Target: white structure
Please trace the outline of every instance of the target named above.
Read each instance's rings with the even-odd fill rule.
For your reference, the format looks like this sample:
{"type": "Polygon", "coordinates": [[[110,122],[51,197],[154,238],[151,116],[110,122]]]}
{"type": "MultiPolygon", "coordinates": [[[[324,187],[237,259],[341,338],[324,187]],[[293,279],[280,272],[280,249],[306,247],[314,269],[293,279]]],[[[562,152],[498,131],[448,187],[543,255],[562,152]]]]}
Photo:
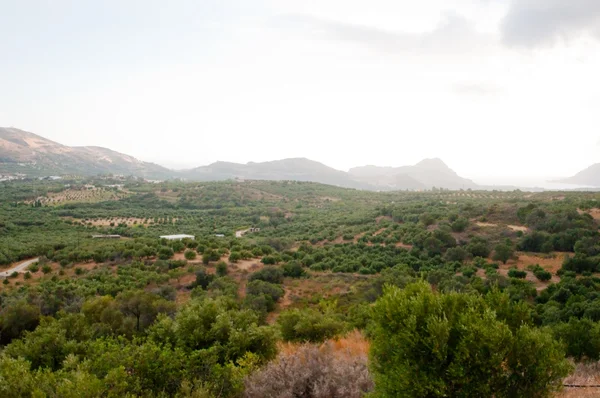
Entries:
{"type": "Polygon", "coordinates": [[[192,235],[178,234],[176,235],[170,235],[160,236],[161,240],[163,238],[169,240],[182,240],[187,238],[188,239],[194,240],[195,238],[196,237],[192,235]]]}

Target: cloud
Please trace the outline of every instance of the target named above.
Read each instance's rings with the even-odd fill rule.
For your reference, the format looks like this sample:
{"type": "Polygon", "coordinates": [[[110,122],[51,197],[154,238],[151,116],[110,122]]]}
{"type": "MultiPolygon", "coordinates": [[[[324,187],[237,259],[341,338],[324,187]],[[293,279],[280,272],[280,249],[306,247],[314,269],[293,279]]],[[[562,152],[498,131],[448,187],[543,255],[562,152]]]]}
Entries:
{"type": "Polygon", "coordinates": [[[513,0],[508,12],[500,25],[504,43],[511,46],[532,47],[554,44],[558,39],[568,39],[585,34],[591,34],[600,38],[600,0],[513,0]]]}
{"type": "Polygon", "coordinates": [[[411,33],[386,30],[370,26],[346,23],[302,14],[291,14],[280,17],[279,25],[295,26],[304,30],[310,31],[316,34],[327,35],[335,39],[360,44],[371,49],[382,51],[388,53],[411,53],[419,55],[442,55],[463,54],[467,53],[480,54],[493,44],[492,37],[477,32],[472,22],[462,16],[452,13],[446,13],[433,30],[422,33],[411,33]]]}
{"type": "Polygon", "coordinates": [[[479,97],[493,95],[498,94],[501,90],[497,87],[490,84],[479,82],[461,82],[453,85],[452,87],[452,91],[457,94],[467,96],[474,96],[479,97]]]}

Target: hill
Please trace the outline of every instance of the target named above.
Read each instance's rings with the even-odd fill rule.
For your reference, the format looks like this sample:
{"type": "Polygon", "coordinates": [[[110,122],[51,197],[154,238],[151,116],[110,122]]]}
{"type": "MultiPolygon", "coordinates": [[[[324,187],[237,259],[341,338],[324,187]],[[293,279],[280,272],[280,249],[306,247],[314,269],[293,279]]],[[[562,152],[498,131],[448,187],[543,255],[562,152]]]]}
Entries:
{"type": "Polygon", "coordinates": [[[411,190],[422,190],[434,187],[453,189],[477,188],[476,184],[459,176],[439,159],[427,159],[415,165],[395,168],[390,167],[365,166],[352,169],[348,172],[337,170],[318,162],[304,158],[295,158],[264,162],[250,162],[246,164],[227,162],[218,162],[189,170],[179,171],[171,170],[156,164],[141,161],[131,156],[97,146],[73,147],[65,146],[32,133],[14,128],[0,128],[0,174],[10,174],[19,173],[31,176],[40,176],[74,174],[86,176],[102,174],[132,175],[145,178],[160,179],[181,178],[194,181],[217,181],[233,179],[311,181],[340,187],[376,191],[411,190]]]}
{"type": "Polygon", "coordinates": [[[600,187],[600,162],[585,169],[578,173],[574,176],[559,181],[557,182],[572,184],[583,185],[595,187],[600,187]]]}
{"type": "Polygon", "coordinates": [[[349,188],[376,190],[380,187],[365,181],[360,181],[345,172],[334,169],[321,163],[304,158],[293,158],[259,163],[251,162],[244,164],[221,162],[217,162],[207,166],[200,167],[184,172],[185,177],[192,180],[208,181],[234,179],[265,180],[281,180],[308,181],[349,188]]]}
{"type": "Polygon", "coordinates": [[[430,189],[434,187],[450,189],[473,189],[478,187],[473,181],[461,177],[451,169],[440,159],[426,159],[413,166],[406,166],[394,168],[390,167],[367,166],[350,169],[349,174],[362,181],[369,180],[375,182],[379,185],[385,185],[392,189],[407,189],[411,190],[420,189],[430,189]]]}
{"type": "Polygon", "coordinates": [[[92,146],[74,147],[65,146],[32,133],[14,128],[0,128],[0,173],[21,173],[34,176],[70,174],[88,175],[107,174],[113,174],[132,175],[150,178],[167,178],[173,173],[164,167],[151,163],[141,161],[131,156],[116,152],[106,148],[92,146]]]}

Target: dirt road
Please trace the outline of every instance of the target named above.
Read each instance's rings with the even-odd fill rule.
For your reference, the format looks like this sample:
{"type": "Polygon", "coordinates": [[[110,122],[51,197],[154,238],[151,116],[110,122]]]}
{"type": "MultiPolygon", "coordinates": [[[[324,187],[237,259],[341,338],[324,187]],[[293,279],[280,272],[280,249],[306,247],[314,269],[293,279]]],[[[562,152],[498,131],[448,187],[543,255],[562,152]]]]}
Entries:
{"type": "Polygon", "coordinates": [[[22,273],[27,271],[27,267],[32,264],[39,261],[39,258],[33,258],[35,259],[28,260],[21,263],[7,270],[0,272],[0,278],[4,278],[8,277],[14,272],[22,273]]]}

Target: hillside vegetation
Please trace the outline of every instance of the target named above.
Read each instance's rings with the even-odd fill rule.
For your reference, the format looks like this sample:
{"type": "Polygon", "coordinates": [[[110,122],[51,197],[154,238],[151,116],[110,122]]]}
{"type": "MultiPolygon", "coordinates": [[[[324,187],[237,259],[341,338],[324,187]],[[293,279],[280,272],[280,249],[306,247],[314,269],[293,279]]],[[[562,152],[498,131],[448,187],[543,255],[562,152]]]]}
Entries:
{"type": "Polygon", "coordinates": [[[370,192],[300,181],[147,182],[134,178],[89,177],[51,181],[29,180],[0,182],[0,272],[8,271],[0,286],[0,397],[101,397],[292,397],[390,397],[553,396],[583,371],[592,372],[600,356],[600,193],[551,193],[459,191],[395,192],[370,192]],[[196,238],[173,241],[159,238],[171,234],[190,234],[196,238]],[[119,239],[94,239],[92,235],[120,235],[119,239]],[[11,271],[25,260],[34,260],[27,268],[11,271]]]}

